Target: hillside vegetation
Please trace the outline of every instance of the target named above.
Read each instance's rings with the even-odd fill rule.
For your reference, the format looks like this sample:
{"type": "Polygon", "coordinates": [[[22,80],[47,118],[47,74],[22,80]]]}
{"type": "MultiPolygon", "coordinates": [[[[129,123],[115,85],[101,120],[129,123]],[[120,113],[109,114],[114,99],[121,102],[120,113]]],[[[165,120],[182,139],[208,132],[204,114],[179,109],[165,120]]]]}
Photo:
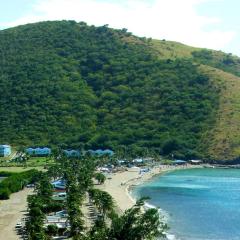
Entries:
{"type": "MultiPolygon", "coordinates": [[[[118,30],[111,29],[106,26],[96,27],[72,21],[60,21],[31,24],[5,30],[0,32],[0,72],[0,141],[17,145],[39,145],[66,146],[92,148],[111,148],[115,150],[130,151],[135,154],[143,154],[147,151],[154,151],[165,155],[186,158],[206,158],[221,159],[219,147],[211,146],[208,151],[206,138],[210,137],[219,143],[213,129],[219,129],[219,115],[223,116],[225,97],[229,98],[230,85],[218,84],[218,75],[224,83],[228,76],[238,79],[234,74],[239,75],[239,59],[233,56],[227,55],[233,61],[223,63],[209,50],[197,49],[173,42],[159,41],[135,37],[124,29],[118,30]],[[208,65],[230,73],[223,76],[218,71],[211,74],[208,65]],[[213,56],[211,60],[205,57],[206,51],[210,51],[213,56]]],[[[230,114],[225,114],[223,124],[227,123],[230,114]]],[[[237,147],[231,157],[236,158],[239,152],[237,147]]],[[[221,138],[226,139],[225,130],[221,138]]],[[[225,107],[232,108],[231,100],[229,105],[225,107]]],[[[227,152],[231,152],[231,146],[227,152]]]]}
{"type": "Polygon", "coordinates": [[[221,91],[219,108],[216,117],[216,124],[212,128],[205,140],[208,146],[208,152],[212,160],[213,159],[234,159],[240,155],[240,128],[239,124],[240,120],[240,78],[234,75],[215,68],[205,66],[201,66],[200,70],[211,78],[213,82],[221,91]]]}
{"type": "Polygon", "coordinates": [[[214,85],[219,97],[219,102],[218,109],[215,116],[215,123],[212,125],[210,130],[202,137],[203,145],[201,145],[205,148],[199,151],[206,153],[205,157],[210,160],[235,160],[235,162],[239,162],[240,150],[240,129],[238,124],[240,120],[240,77],[240,58],[231,54],[227,54],[220,51],[216,51],[205,49],[191,47],[180,43],[161,40],[152,40],[151,45],[156,51],[157,54],[160,59],[187,59],[194,63],[198,64],[198,70],[210,79],[212,85],[214,85]]]}
{"type": "Polygon", "coordinates": [[[157,54],[160,59],[171,59],[173,60],[179,58],[192,58],[193,56],[193,52],[201,51],[203,49],[191,47],[177,42],[162,40],[158,40],[152,39],[154,40],[149,41],[149,45],[157,54]]]}

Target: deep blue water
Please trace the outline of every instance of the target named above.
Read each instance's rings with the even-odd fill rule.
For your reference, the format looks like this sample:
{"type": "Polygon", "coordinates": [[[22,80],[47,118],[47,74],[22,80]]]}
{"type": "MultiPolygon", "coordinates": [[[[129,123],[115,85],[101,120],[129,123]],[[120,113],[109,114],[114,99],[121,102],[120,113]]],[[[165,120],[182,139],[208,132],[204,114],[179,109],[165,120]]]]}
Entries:
{"type": "Polygon", "coordinates": [[[167,220],[170,228],[169,232],[175,235],[176,239],[187,240],[240,240],[240,170],[236,169],[192,169],[188,170],[180,170],[168,173],[164,175],[155,177],[150,181],[133,189],[133,195],[138,197],[143,196],[148,196],[151,198],[148,202],[166,211],[168,216],[167,220]]]}

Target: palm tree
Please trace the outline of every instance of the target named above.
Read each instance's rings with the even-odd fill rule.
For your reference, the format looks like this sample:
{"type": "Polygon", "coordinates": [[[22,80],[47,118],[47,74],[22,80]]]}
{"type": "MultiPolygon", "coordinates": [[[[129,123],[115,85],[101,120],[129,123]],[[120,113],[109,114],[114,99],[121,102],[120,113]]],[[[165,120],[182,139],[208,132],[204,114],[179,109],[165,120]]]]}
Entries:
{"type": "Polygon", "coordinates": [[[36,186],[36,190],[38,195],[42,200],[44,204],[45,203],[46,204],[51,202],[51,198],[53,193],[53,187],[50,182],[50,179],[47,173],[41,173],[41,177],[39,182],[36,186]]]}
{"type": "Polygon", "coordinates": [[[105,182],[106,178],[106,176],[104,174],[100,173],[96,173],[94,177],[95,177],[95,178],[98,182],[98,184],[103,184],[105,182]]]}
{"type": "Polygon", "coordinates": [[[65,173],[66,181],[67,201],[67,206],[68,218],[70,225],[70,234],[73,240],[78,239],[82,236],[85,228],[84,229],[84,224],[83,215],[80,208],[83,202],[84,196],[80,186],[77,180],[77,176],[68,169],[65,173]]]}
{"type": "Polygon", "coordinates": [[[55,225],[48,225],[46,230],[44,231],[48,234],[47,235],[51,237],[57,235],[58,233],[58,227],[55,225]]]}
{"type": "Polygon", "coordinates": [[[167,227],[166,223],[161,222],[159,216],[158,209],[154,208],[149,209],[143,212],[142,213],[142,208],[144,204],[144,199],[140,199],[133,207],[125,211],[125,213],[120,217],[116,215],[113,219],[111,227],[109,233],[108,239],[123,240],[121,239],[128,240],[148,240],[152,239],[156,237],[163,237],[165,236],[164,232],[166,231],[167,227]]]}
{"type": "Polygon", "coordinates": [[[29,196],[28,197],[28,204],[29,214],[29,218],[26,224],[26,226],[29,237],[30,240],[45,239],[46,239],[45,236],[43,226],[45,216],[41,209],[42,209],[43,206],[40,198],[36,195],[31,195],[29,196]]]}
{"type": "Polygon", "coordinates": [[[89,191],[89,195],[92,200],[94,204],[97,208],[103,219],[104,221],[107,215],[109,218],[114,212],[114,208],[115,206],[114,201],[111,195],[104,191],[97,189],[92,189],[89,191]]]}
{"type": "MultiPolygon", "coordinates": [[[[100,225],[98,221],[97,221],[93,228],[89,231],[87,235],[89,240],[107,239],[110,240],[112,239],[117,240],[151,240],[157,237],[165,237],[164,233],[167,228],[166,224],[160,221],[159,214],[157,209],[149,209],[143,212],[142,209],[144,203],[144,199],[140,199],[133,207],[125,211],[123,215],[119,216],[115,213],[112,218],[111,224],[108,228],[104,222],[100,221],[100,225]]],[[[98,191],[94,192],[93,190],[92,195],[99,193],[98,191]]]]}
{"type": "Polygon", "coordinates": [[[60,166],[58,165],[53,165],[49,167],[48,170],[48,175],[55,180],[56,179],[62,177],[62,170],[60,166]]]}

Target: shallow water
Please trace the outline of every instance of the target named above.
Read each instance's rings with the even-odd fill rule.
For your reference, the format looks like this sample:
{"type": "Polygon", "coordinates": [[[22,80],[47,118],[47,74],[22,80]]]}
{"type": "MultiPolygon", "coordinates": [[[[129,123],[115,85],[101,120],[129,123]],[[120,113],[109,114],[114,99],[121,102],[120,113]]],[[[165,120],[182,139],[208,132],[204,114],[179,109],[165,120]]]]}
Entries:
{"type": "Polygon", "coordinates": [[[167,212],[168,224],[170,227],[170,233],[175,235],[176,239],[187,240],[240,240],[240,170],[236,169],[190,169],[186,170],[180,170],[168,173],[154,178],[150,181],[133,189],[133,194],[135,197],[150,196],[149,204],[159,207],[165,212],[167,212]]]}

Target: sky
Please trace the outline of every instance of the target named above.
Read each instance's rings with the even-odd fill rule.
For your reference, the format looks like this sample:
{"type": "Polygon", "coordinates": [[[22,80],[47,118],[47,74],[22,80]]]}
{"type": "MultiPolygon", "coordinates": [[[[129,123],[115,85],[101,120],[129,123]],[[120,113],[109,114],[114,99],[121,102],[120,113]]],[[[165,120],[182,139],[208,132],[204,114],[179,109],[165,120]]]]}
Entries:
{"type": "Polygon", "coordinates": [[[225,52],[240,56],[240,14],[238,14],[240,7],[240,0],[7,0],[0,0],[0,29],[3,29],[28,23],[50,20],[69,20],[84,21],[91,25],[101,26],[107,24],[111,27],[120,29],[126,28],[135,35],[142,37],[150,37],[156,39],[163,39],[181,42],[191,46],[221,50],[225,52]]]}

